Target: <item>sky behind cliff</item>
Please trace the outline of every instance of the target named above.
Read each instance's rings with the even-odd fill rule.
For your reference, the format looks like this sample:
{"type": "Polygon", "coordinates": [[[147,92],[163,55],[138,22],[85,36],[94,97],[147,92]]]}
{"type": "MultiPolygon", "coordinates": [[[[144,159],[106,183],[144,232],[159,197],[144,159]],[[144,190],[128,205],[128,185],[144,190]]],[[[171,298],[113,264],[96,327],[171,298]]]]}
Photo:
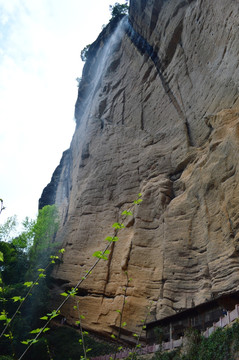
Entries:
{"type": "MultiPolygon", "coordinates": [[[[113,5],[115,1],[100,0],[0,0],[0,117],[1,121],[0,132],[0,152],[1,156],[0,175],[0,198],[3,198],[6,208],[0,217],[0,224],[8,217],[16,214],[20,220],[28,216],[33,218],[37,215],[38,200],[43,189],[50,180],[54,170],[59,163],[63,151],[68,148],[75,128],[74,115],[74,107],[77,96],[77,85],[76,78],[81,76],[83,64],[80,58],[80,53],[84,46],[94,41],[102,29],[102,25],[108,23],[110,16],[109,5],[113,5]]],[[[117,1],[124,4],[126,1],[117,1]]]]}

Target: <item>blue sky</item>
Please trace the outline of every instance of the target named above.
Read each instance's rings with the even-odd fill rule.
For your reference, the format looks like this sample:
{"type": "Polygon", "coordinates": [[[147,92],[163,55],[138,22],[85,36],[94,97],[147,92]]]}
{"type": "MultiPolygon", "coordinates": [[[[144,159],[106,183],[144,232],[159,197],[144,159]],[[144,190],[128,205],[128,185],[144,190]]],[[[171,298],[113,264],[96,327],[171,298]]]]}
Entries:
{"type": "MultiPolygon", "coordinates": [[[[83,64],[80,58],[80,53],[84,46],[94,41],[100,32],[103,25],[108,23],[110,16],[109,5],[113,5],[115,1],[97,0],[0,0],[0,196],[4,201],[6,208],[0,217],[0,223],[4,222],[6,218],[15,214],[20,221],[27,216],[33,218],[37,215],[38,200],[43,189],[50,180],[53,172],[60,160],[62,152],[68,148],[75,128],[74,115],[74,107],[77,95],[77,85],[76,78],[81,76],[83,64]]],[[[122,4],[126,1],[117,1],[122,4]]]]}

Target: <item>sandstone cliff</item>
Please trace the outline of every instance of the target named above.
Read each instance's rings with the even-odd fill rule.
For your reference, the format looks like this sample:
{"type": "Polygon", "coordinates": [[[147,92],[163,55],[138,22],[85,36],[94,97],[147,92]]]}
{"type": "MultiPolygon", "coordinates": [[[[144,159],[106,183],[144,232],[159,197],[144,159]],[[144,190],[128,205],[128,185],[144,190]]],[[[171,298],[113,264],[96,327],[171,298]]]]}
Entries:
{"type": "MultiPolygon", "coordinates": [[[[101,263],[79,290],[77,298],[85,318],[83,326],[99,333],[109,335],[116,330],[119,323],[119,315],[115,310],[122,307],[126,269],[132,280],[128,288],[124,316],[127,326],[123,332],[125,338],[135,331],[147,312],[147,307],[152,302],[153,308],[150,320],[158,319],[213,298],[239,289],[239,165],[238,160],[239,138],[239,35],[238,0],[131,0],[129,22],[125,19],[119,26],[114,22],[107,27],[92,46],[79,89],[75,115],[77,124],[70,148],[64,155],[60,165],[53,175],[52,180],[43,193],[40,204],[55,203],[59,206],[62,223],[57,239],[66,250],[63,263],[53,273],[53,295],[55,304],[60,301],[59,293],[75,285],[94,261],[93,252],[104,248],[104,238],[112,234],[111,225],[118,220],[121,212],[142,192],[143,203],[135,209],[134,216],[120,235],[120,239],[111,250],[110,261],[101,263]]],[[[65,306],[63,311],[69,323],[74,323],[77,317],[70,301],[65,306]]]]}

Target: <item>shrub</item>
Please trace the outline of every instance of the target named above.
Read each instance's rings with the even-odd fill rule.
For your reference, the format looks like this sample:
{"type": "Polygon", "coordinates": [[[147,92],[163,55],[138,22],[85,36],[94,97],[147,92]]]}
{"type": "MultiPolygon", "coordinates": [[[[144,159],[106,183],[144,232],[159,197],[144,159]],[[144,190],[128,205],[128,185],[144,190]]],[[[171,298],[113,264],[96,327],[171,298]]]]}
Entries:
{"type": "Polygon", "coordinates": [[[127,2],[124,4],[120,4],[117,2],[112,6],[111,4],[109,8],[110,8],[112,19],[122,15],[124,15],[128,14],[129,9],[129,5],[128,7],[127,2]]]}

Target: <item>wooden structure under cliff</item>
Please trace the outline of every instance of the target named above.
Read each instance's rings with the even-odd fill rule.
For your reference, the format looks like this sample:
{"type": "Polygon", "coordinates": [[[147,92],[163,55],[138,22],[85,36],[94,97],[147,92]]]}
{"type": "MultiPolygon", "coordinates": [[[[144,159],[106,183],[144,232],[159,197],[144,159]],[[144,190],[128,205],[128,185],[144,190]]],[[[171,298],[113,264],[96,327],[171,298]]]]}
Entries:
{"type": "MultiPolygon", "coordinates": [[[[112,246],[109,261],[102,263],[82,285],[76,296],[80,303],[81,311],[85,318],[82,323],[83,327],[106,336],[117,332],[119,325],[119,315],[116,310],[121,308],[126,280],[125,271],[133,278],[127,289],[127,302],[124,309],[123,321],[127,322],[127,329],[122,330],[122,338],[128,341],[136,330],[140,319],[144,319],[149,304],[154,303],[150,321],[162,319],[189,307],[193,304],[197,307],[211,299],[239,290],[239,165],[238,161],[239,139],[239,33],[238,2],[231,0],[179,0],[157,1],[131,0],[129,17],[118,25],[116,20],[108,25],[92,45],[80,83],[75,115],[77,124],[70,148],[63,156],[60,166],[54,174],[50,184],[40,200],[40,204],[54,203],[58,206],[61,217],[61,225],[55,240],[65,249],[64,260],[52,273],[52,305],[55,309],[61,300],[60,293],[74,286],[94,262],[93,253],[104,248],[104,239],[111,234],[112,225],[140,192],[143,200],[121,234],[119,241],[112,246]]],[[[68,322],[74,324],[77,316],[72,309],[72,303],[67,301],[62,312],[68,322]]]]}
{"type": "Polygon", "coordinates": [[[239,292],[235,292],[218,298],[188,309],[180,311],[173,315],[146,324],[146,338],[147,344],[160,344],[163,342],[171,342],[179,339],[185,335],[189,329],[194,329],[207,336],[206,330],[211,328],[213,325],[216,329],[217,326],[222,327],[234,320],[239,318],[238,306],[239,300],[239,292]],[[220,319],[223,319],[224,316],[228,321],[223,321],[220,325],[220,319]],[[230,312],[234,311],[234,312],[230,320],[230,312]]]}

